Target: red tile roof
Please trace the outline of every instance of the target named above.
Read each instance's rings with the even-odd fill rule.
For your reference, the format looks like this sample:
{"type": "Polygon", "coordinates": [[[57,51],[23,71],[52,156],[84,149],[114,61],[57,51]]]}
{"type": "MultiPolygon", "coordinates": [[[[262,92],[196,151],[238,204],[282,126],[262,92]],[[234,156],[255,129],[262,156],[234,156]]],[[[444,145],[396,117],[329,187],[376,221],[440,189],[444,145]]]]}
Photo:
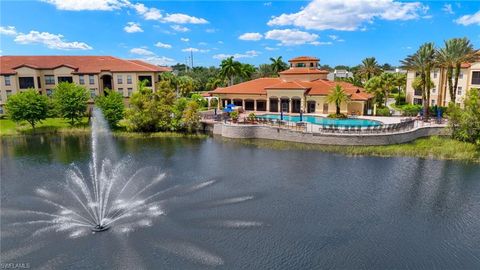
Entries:
{"type": "Polygon", "coordinates": [[[261,78],[241,83],[228,87],[220,87],[211,92],[214,94],[257,94],[257,95],[266,94],[265,88],[272,85],[282,82],[281,78],[261,78]]]}
{"type": "Polygon", "coordinates": [[[231,87],[218,88],[210,93],[215,94],[266,94],[266,90],[287,89],[294,90],[292,89],[304,90],[306,94],[311,96],[320,95],[328,95],[334,86],[338,84],[342,86],[346,93],[350,95],[351,100],[356,100],[365,101],[371,99],[373,95],[366,93],[363,88],[355,86],[346,82],[338,82],[326,80],[326,79],[310,81],[296,81],[286,82],[279,78],[262,78],[230,86],[231,87]]]}
{"type": "Polygon", "coordinates": [[[293,58],[287,61],[291,62],[308,61],[317,61],[321,60],[315,57],[305,56],[300,56],[298,57],[293,58]]]}
{"type": "Polygon", "coordinates": [[[306,68],[294,67],[281,72],[279,74],[285,75],[302,74],[328,74],[329,72],[325,70],[321,70],[312,68],[306,68]]]}
{"type": "Polygon", "coordinates": [[[163,67],[157,66],[138,60],[126,60],[110,56],[0,56],[0,74],[14,74],[16,73],[15,69],[24,66],[30,67],[36,69],[54,69],[62,66],[66,66],[75,70],[75,73],[100,73],[101,71],[120,72],[158,72],[171,71],[170,67],[163,67]]]}

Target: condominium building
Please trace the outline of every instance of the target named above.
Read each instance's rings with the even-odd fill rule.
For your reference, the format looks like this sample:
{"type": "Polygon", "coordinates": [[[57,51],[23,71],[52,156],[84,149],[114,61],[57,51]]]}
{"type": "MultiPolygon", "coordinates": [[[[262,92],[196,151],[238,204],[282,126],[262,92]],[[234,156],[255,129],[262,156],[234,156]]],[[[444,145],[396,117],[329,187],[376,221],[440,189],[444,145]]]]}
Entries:
{"type": "Polygon", "coordinates": [[[218,88],[209,94],[220,99],[219,106],[226,107],[228,103],[243,107],[246,111],[257,111],[299,113],[302,111],[308,113],[320,113],[327,114],[334,113],[336,109],[336,105],[327,101],[327,96],[337,84],[341,86],[350,98],[349,102],[342,102],[340,107],[342,113],[355,114],[368,114],[371,110],[373,95],[366,93],[363,88],[355,86],[349,83],[332,81],[327,79],[328,71],[318,69],[319,59],[314,57],[301,56],[289,60],[290,64],[290,68],[279,73],[279,77],[275,78],[261,78],[245,82],[231,86],[218,88]]]}
{"type": "Polygon", "coordinates": [[[128,99],[136,89],[139,81],[147,80],[147,86],[152,87],[159,79],[159,75],[163,72],[170,71],[170,68],[157,66],[138,60],[127,60],[109,56],[0,56],[0,113],[4,113],[4,105],[10,95],[26,89],[33,88],[43,95],[50,96],[56,85],[61,82],[72,82],[83,86],[89,90],[92,100],[95,96],[104,94],[106,88],[119,92],[127,99],[128,99]]]}
{"type": "MultiPolygon", "coordinates": [[[[480,62],[476,62],[472,63],[462,63],[459,77],[457,89],[455,89],[456,101],[455,101],[458,105],[462,106],[467,91],[472,88],[480,88],[480,62]]],[[[431,71],[430,76],[434,86],[430,91],[430,100],[428,101],[430,106],[447,106],[451,100],[446,73],[446,69],[440,68],[436,68],[431,71]]],[[[407,102],[413,104],[422,104],[422,92],[414,89],[412,83],[418,74],[414,71],[408,71],[407,75],[406,96],[407,102]]]]}

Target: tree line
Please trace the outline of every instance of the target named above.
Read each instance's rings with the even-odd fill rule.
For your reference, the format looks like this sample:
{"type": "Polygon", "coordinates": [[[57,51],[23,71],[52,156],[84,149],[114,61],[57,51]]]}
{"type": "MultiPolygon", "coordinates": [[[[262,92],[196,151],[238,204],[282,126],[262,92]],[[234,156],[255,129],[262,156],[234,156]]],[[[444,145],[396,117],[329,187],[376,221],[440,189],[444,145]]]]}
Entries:
{"type": "MultiPolygon", "coordinates": [[[[105,89],[105,94],[94,97],[94,104],[102,110],[105,118],[113,129],[124,128],[129,131],[140,132],[175,131],[195,132],[200,126],[200,109],[207,106],[206,101],[201,95],[184,92],[184,83],[181,78],[164,73],[161,81],[155,84],[154,89],[147,87],[147,81],[139,82],[138,88],[129,99],[129,108],[125,108],[123,95],[113,90],[105,89]]],[[[79,124],[83,118],[90,115],[88,108],[90,93],[85,87],[74,83],[62,82],[55,86],[51,98],[43,95],[33,88],[11,95],[8,99],[6,105],[7,116],[15,122],[27,121],[34,130],[38,123],[47,118],[56,117],[64,118],[72,126],[79,124]]]]}

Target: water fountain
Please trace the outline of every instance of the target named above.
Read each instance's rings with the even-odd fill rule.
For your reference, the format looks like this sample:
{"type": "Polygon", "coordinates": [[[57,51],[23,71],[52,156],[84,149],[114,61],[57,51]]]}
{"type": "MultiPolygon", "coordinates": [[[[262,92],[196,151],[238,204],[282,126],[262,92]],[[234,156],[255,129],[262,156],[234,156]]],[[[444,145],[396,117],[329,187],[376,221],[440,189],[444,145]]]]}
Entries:
{"type": "MultiPolygon", "coordinates": [[[[94,110],[91,127],[91,156],[89,161],[70,164],[65,173],[65,182],[55,178],[34,189],[34,196],[23,196],[13,203],[14,208],[2,208],[1,214],[4,219],[1,238],[20,237],[25,242],[19,242],[20,246],[1,253],[2,258],[11,260],[38,252],[49,243],[56,245],[58,240],[83,239],[92,244],[97,241],[85,237],[96,233],[102,241],[121,241],[123,253],[130,254],[136,253],[125,243],[129,236],[140,228],[151,227],[155,219],[164,218],[166,223],[175,219],[175,215],[166,218],[172,210],[171,201],[180,202],[189,201],[178,199],[216,184],[216,180],[190,181],[183,183],[174,183],[158,165],[142,167],[136,159],[130,156],[122,157],[117,153],[116,143],[100,110],[94,110]],[[114,232],[115,237],[104,238],[99,236],[114,232]],[[63,238],[61,234],[67,234],[68,238],[63,238]],[[124,233],[126,237],[116,237],[124,233]],[[35,244],[30,242],[35,238],[35,244]]],[[[158,249],[194,262],[207,265],[223,265],[223,258],[187,239],[164,237],[162,241],[154,238],[148,243],[151,249],[158,249]]],[[[255,199],[250,193],[237,196],[216,198],[207,197],[205,201],[197,201],[194,206],[187,202],[185,209],[206,210],[245,202],[255,199]]],[[[238,229],[262,226],[262,222],[234,219],[220,219],[198,220],[194,223],[212,228],[225,228],[238,229]]],[[[162,228],[167,236],[174,228],[162,228]]],[[[74,243],[68,242],[67,246],[74,243]]]]}
{"type": "Polygon", "coordinates": [[[92,118],[91,159],[88,169],[88,174],[84,174],[80,168],[73,163],[66,173],[66,182],[55,190],[43,188],[36,189],[37,200],[58,210],[54,213],[35,211],[28,212],[50,218],[41,220],[30,221],[34,223],[46,223],[46,226],[35,232],[37,234],[50,230],[61,231],[68,231],[72,237],[83,235],[89,231],[98,232],[106,231],[116,224],[120,230],[127,231],[137,226],[148,226],[152,223],[152,219],[163,214],[161,203],[157,198],[166,191],[153,192],[153,188],[165,179],[165,174],[160,172],[157,168],[148,167],[137,170],[132,169],[130,158],[119,159],[108,125],[100,110],[94,109],[92,118]]]}

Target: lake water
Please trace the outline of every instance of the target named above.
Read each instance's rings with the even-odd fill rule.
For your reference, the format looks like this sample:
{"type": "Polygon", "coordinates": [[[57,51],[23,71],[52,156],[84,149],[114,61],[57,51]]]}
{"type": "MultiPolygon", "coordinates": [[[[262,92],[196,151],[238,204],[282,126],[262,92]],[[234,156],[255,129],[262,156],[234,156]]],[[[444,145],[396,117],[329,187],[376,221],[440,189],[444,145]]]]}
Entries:
{"type": "MultiPolygon", "coordinates": [[[[165,215],[159,217],[150,225],[121,235],[109,231],[72,239],[60,231],[38,236],[31,236],[37,225],[11,225],[22,220],[21,217],[6,215],[1,218],[1,263],[27,263],[33,269],[335,269],[480,269],[480,166],[476,164],[411,158],[350,157],[342,155],[312,151],[279,150],[267,149],[217,138],[199,139],[143,139],[115,138],[121,156],[129,156],[135,165],[160,167],[167,176],[159,190],[178,185],[189,185],[212,179],[214,184],[194,192],[173,194],[165,200],[165,215]]],[[[8,209],[35,207],[28,202],[36,188],[64,183],[66,170],[74,163],[85,169],[90,158],[90,136],[38,136],[18,138],[1,138],[1,204],[2,214],[8,209]]]]}

